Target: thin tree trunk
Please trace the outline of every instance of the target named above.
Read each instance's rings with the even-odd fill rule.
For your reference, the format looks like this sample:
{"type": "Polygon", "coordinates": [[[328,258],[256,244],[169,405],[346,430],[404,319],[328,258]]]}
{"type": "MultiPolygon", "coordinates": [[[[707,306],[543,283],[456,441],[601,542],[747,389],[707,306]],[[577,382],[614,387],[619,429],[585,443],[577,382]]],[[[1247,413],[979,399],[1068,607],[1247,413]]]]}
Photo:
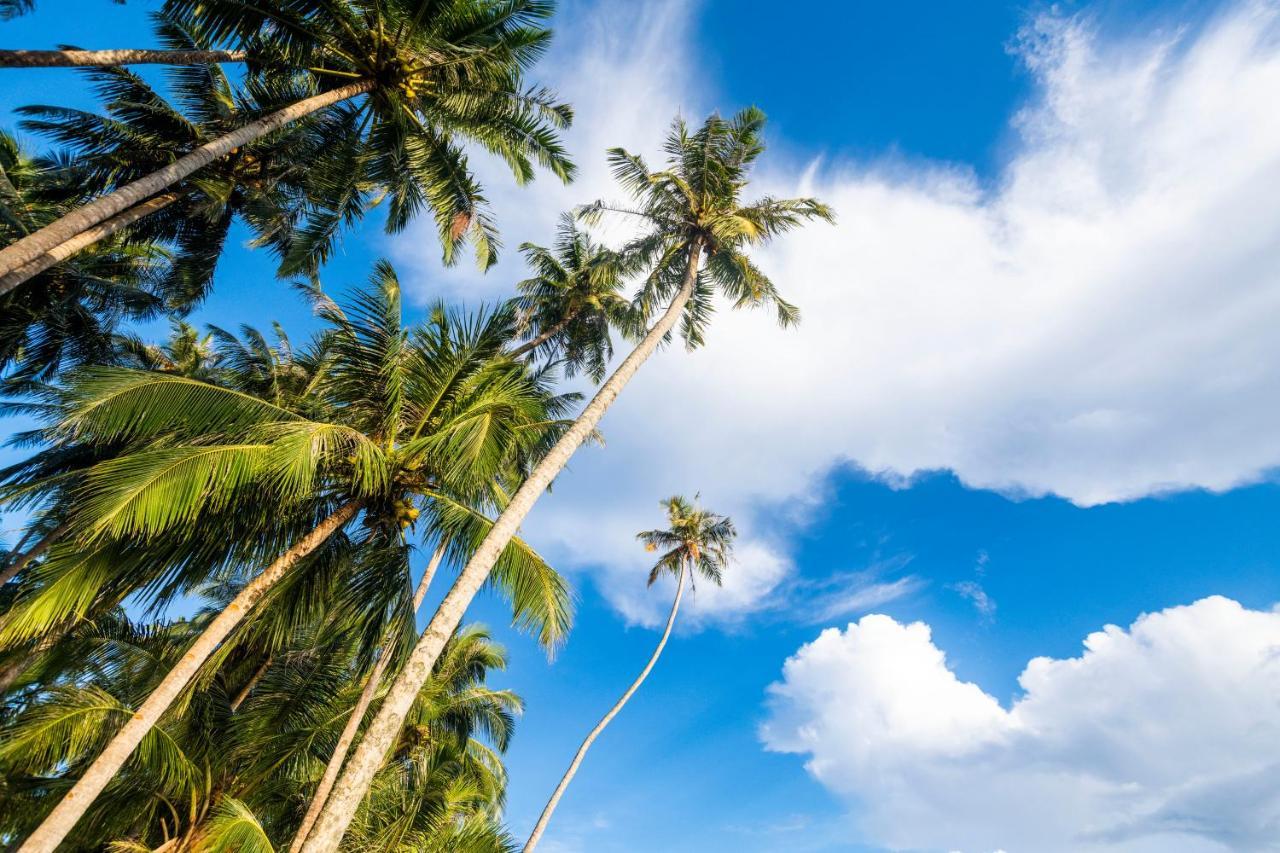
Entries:
{"type": "Polygon", "coordinates": [[[65,534],[69,527],[69,522],[64,521],[58,525],[29,550],[15,557],[11,563],[0,570],[0,585],[6,584],[15,577],[35,559],[41,555],[65,534]]]}
{"type": "Polygon", "coordinates": [[[650,674],[661,654],[670,636],[682,598],[686,572],[686,563],[682,559],[677,584],[677,590],[664,631],[661,638],[643,670],[621,697],[587,735],[540,816],[523,849],[524,853],[531,853],[543,835],[560,799],[577,772],[589,748],[604,729],[621,710],[650,674]]]}
{"type": "Polygon", "coordinates": [[[0,697],[7,693],[15,680],[33,664],[42,654],[51,649],[62,639],[79,623],[75,620],[69,620],[56,627],[31,647],[25,655],[0,671],[0,697]]]}
{"type": "Polygon", "coordinates": [[[233,713],[237,712],[239,708],[264,676],[270,667],[273,661],[272,655],[268,655],[266,659],[255,671],[244,687],[239,691],[230,704],[230,711],[233,713]]]}
{"type": "Polygon", "coordinates": [[[567,315],[560,321],[547,330],[528,342],[511,351],[508,355],[514,359],[534,350],[562,331],[576,318],[580,311],[576,310],[567,315]]]}
{"type": "Polygon", "coordinates": [[[201,667],[263,595],[297,563],[311,553],[357,514],[360,505],[354,500],[342,506],[291,547],[245,587],[221,613],[217,616],[114,737],[81,777],[19,849],[19,853],[53,853],[96,797],[118,772],[146,734],[156,725],[164,712],[196,675],[201,667]]]}
{"type": "Polygon", "coordinates": [[[566,465],[573,454],[595,428],[613,401],[674,326],[692,295],[702,251],[701,241],[696,239],[690,244],[687,267],[680,291],[660,319],[606,381],[573,424],[518,489],[451,588],[405,664],[343,774],[311,837],[301,853],[331,853],[336,849],[385,756],[400,731],[405,718],[446,643],[460,623],[470,602],[488,578],[493,566],[541,494],[566,465]]]}
{"type": "Polygon", "coordinates": [[[69,67],[98,67],[143,64],[196,65],[200,64],[245,62],[247,55],[244,51],[202,50],[117,49],[113,50],[0,50],[0,68],[69,67]]]}
{"type": "MultiPolygon", "coordinates": [[[[379,657],[343,730],[307,811],[290,847],[290,853],[299,853],[329,797],[367,710],[377,692],[377,688],[391,657],[389,650],[390,643],[388,638],[379,657]]],[[[415,592],[413,609],[414,615],[420,607],[435,573],[445,553],[446,543],[442,542],[434,553],[415,592]]]]}
{"type": "Polygon", "coordinates": [[[147,200],[101,223],[82,232],[71,239],[55,247],[34,260],[0,278],[0,293],[6,292],[93,244],[122,230],[137,221],[168,206],[181,197],[183,193],[166,193],[147,200]]]}
{"type": "MultiPolygon", "coordinates": [[[[78,208],[54,222],[0,250],[0,276],[5,276],[78,235],[156,194],[243,145],[250,143],[310,114],[371,90],[376,84],[370,80],[362,80],[299,101],[209,142],[165,167],[78,208]]],[[[0,296],[12,289],[13,284],[0,289],[0,296]]]]}

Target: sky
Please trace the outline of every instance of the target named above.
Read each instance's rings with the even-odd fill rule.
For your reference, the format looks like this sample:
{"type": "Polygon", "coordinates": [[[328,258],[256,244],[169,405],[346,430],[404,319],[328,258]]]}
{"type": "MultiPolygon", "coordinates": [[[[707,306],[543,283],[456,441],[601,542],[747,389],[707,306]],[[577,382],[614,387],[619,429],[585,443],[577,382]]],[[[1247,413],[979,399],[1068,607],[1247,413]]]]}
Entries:
{"type": "MultiPolygon", "coordinates": [[[[760,264],[804,314],[799,329],[777,331],[763,314],[721,312],[704,350],[665,350],[647,365],[602,424],[608,446],[584,449],[524,526],[524,535],[574,581],[579,597],[577,628],[553,662],[526,637],[501,629],[512,663],[496,680],[527,700],[510,754],[509,824],[518,836],[529,829],[580,739],[638,671],[655,642],[672,588],[645,589],[646,561],[633,533],[661,523],[660,498],[683,491],[734,517],[743,535],[722,590],[699,584],[656,671],[590,753],[540,848],[550,853],[669,851],[1209,851],[1274,849],[1280,834],[1280,529],[1280,340],[1273,331],[1280,295],[1280,1],[1199,2],[809,2],[795,11],[755,0],[568,0],[556,17],[557,42],[535,74],[577,107],[569,142],[582,174],[567,188],[547,176],[518,189],[494,162],[475,154],[508,245],[550,240],[558,212],[615,192],[602,154],[609,145],[657,155],[668,122],[756,103],[770,115],[769,148],[754,178],[758,193],[816,195],[836,208],[837,224],[812,226],[758,253],[760,264]]],[[[484,277],[465,265],[442,270],[429,222],[388,237],[375,213],[323,274],[338,295],[385,255],[395,263],[417,312],[435,299],[473,303],[505,297],[524,272],[514,251],[484,277]]],[[[6,46],[121,46],[145,37],[146,0],[43,0],[38,15],[5,25],[6,46]]],[[[263,260],[238,246],[222,262],[216,290],[195,321],[265,326],[277,318],[301,338],[315,323],[263,260]]],[[[31,102],[92,104],[75,72],[35,71],[0,77],[0,110],[31,102]]],[[[501,602],[480,600],[471,617],[504,626],[501,602]]]]}

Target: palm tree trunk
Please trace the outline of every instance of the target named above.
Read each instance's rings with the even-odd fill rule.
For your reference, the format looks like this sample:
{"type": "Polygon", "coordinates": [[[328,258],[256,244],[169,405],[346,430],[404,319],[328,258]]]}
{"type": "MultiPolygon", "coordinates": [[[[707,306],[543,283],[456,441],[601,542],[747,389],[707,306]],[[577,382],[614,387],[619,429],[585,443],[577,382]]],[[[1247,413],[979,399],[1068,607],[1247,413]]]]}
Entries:
{"type": "MultiPolygon", "coordinates": [[[[312,113],[372,90],[376,83],[370,80],[362,80],[299,101],[209,142],[165,167],[78,208],[54,222],[0,250],[0,276],[6,276],[88,229],[100,224],[140,202],[167,189],[172,185],[243,145],[250,143],[312,113]]],[[[0,286],[0,295],[9,292],[15,285],[0,286]]]]}
{"type": "Polygon", "coordinates": [[[586,753],[597,737],[620,711],[649,675],[661,654],[669,638],[682,597],[687,564],[682,560],[678,580],[677,590],[665,628],[660,640],[643,670],[618,701],[587,735],[540,816],[523,849],[524,853],[532,853],[543,834],[560,799],[575,775],[586,753]]]}
{"type": "Polygon", "coordinates": [[[184,193],[166,193],[147,200],[93,227],[89,228],[30,262],[0,278],[0,293],[7,292],[38,274],[63,261],[91,245],[122,230],[137,221],[168,206],[180,198],[184,193]]]}
{"type": "Polygon", "coordinates": [[[117,49],[113,50],[0,50],[0,68],[71,67],[98,67],[143,64],[191,65],[229,62],[233,63],[244,62],[248,56],[244,51],[202,50],[117,49]]]}
{"type": "Polygon", "coordinates": [[[64,535],[70,526],[68,522],[63,521],[27,551],[19,555],[10,555],[15,557],[11,563],[0,570],[0,585],[4,585],[14,578],[35,559],[45,552],[48,548],[64,535]]]}
{"type": "MultiPolygon", "coordinates": [[[[383,651],[370,674],[341,734],[306,813],[290,847],[290,853],[298,853],[302,847],[328,799],[367,710],[375,695],[382,676],[391,658],[390,649],[390,637],[383,645],[383,651]]],[[[419,609],[434,575],[444,555],[446,543],[442,542],[434,553],[414,594],[414,614],[419,609]]]]}
{"type": "Polygon", "coordinates": [[[248,697],[269,669],[273,661],[272,655],[268,655],[262,664],[257,668],[243,688],[239,691],[230,704],[229,708],[232,713],[237,712],[239,708],[248,697]]]}
{"type": "Polygon", "coordinates": [[[694,291],[702,249],[701,240],[695,239],[689,246],[687,267],[680,291],[660,319],[606,381],[573,424],[518,489],[451,588],[413,650],[343,774],[312,835],[303,848],[302,853],[331,853],[336,850],[349,824],[403,724],[404,719],[431,672],[444,646],[459,624],[472,599],[487,580],[492,567],[542,493],[566,465],[573,454],[595,428],[614,400],[677,322],[694,291]]]}
{"type": "Polygon", "coordinates": [[[164,712],[196,675],[201,667],[261,597],[297,563],[311,553],[357,514],[360,505],[352,500],[336,510],[291,547],[245,587],[221,613],[217,616],[108,744],[81,777],[19,849],[19,853],[53,853],[96,797],[118,772],[146,734],[155,726],[164,712]]]}
{"type": "Polygon", "coordinates": [[[549,329],[528,342],[511,351],[508,355],[514,359],[534,350],[565,329],[581,311],[575,310],[566,315],[562,320],[555,324],[549,329]]]}

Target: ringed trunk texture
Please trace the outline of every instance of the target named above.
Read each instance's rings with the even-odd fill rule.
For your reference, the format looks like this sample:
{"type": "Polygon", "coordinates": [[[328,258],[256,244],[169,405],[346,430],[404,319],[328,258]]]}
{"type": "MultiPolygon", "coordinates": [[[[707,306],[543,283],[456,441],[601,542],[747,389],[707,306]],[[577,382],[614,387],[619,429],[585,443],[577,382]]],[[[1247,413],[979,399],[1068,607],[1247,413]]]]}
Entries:
{"type": "MultiPolygon", "coordinates": [[[[140,202],[162,191],[241,146],[267,135],[307,115],[372,90],[374,81],[362,80],[299,101],[209,142],[167,166],[78,208],[47,226],[0,250],[0,277],[6,276],[88,229],[100,224],[140,202]]],[[[0,286],[0,296],[12,289],[14,285],[0,286]]]]}
{"type": "Polygon", "coordinates": [[[446,642],[459,625],[472,599],[484,584],[494,564],[542,493],[565,466],[575,451],[594,430],[614,400],[664,338],[672,330],[693,293],[702,249],[701,240],[691,242],[687,267],[681,289],[664,314],[601,387],[576,420],[516,492],[449,591],[389,691],[361,743],[350,760],[302,853],[332,853],[336,851],[346,830],[418,694],[429,677],[446,642]]]}
{"type": "Polygon", "coordinates": [[[564,330],[578,315],[579,311],[573,311],[549,329],[509,353],[510,357],[514,359],[532,351],[564,330]]]}
{"type": "Polygon", "coordinates": [[[357,514],[360,505],[354,501],[346,504],[329,516],[290,548],[244,588],[227,607],[217,616],[108,744],[103,751],[19,849],[19,853],[52,853],[65,838],[88,807],[117,773],[144,737],[157,723],[164,712],[196,675],[199,669],[263,595],[299,561],[311,553],[357,514]]]}
{"type": "Polygon", "coordinates": [[[69,522],[62,522],[26,552],[16,556],[12,563],[0,571],[0,585],[7,583],[15,577],[35,559],[44,553],[47,549],[64,535],[69,527],[69,522]]]}
{"type": "Polygon", "coordinates": [[[96,67],[145,64],[191,65],[246,61],[247,55],[244,51],[204,50],[117,49],[113,50],[0,50],[0,68],[71,67],[96,67]]]}
{"type": "Polygon", "coordinates": [[[122,230],[137,221],[168,206],[181,197],[182,193],[167,193],[147,200],[93,227],[89,228],[30,262],[0,278],[0,293],[6,293],[38,274],[67,259],[91,245],[122,230]]]}
{"type": "MultiPolygon", "coordinates": [[[[290,853],[299,853],[329,797],[367,710],[375,695],[380,681],[390,660],[389,642],[384,642],[383,651],[370,674],[342,732],[307,811],[290,847],[290,853]]],[[[442,543],[434,553],[414,594],[413,613],[419,609],[434,575],[444,555],[446,545],[442,543]]]]}
{"type": "Polygon", "coordinates": [[[598,736],[626,704],[652,671],[668,640],[680,605],[685,583],[686,565],[682,560],[678,581],[677,590],[665,628],[660,640],[643,670],[618,701],[587,735],[540,816],[523,849],[524,853],[532,853],[545,832],[555,808],[578,770],[588,750],[598,736]]]}

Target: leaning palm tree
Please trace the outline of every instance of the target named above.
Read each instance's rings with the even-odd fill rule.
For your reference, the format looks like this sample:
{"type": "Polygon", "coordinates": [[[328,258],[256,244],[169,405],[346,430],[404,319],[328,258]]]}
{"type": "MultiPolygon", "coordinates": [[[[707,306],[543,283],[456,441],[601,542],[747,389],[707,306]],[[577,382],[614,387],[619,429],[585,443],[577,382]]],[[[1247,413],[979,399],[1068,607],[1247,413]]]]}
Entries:
{"type": "Polygon", "coordinates": [[[650,552],[661,550],[662,554],[650,571],[648,583],[651,587],[659,577],[670,574],[676,576],[676,591],[668,618],[659,642],[639,675],[584,739],[540,816],[524,847],[525,853],[533,851],[544,833],[557,805],[581,764],[590,746],[640,687],[654,667],[670,636],[683,595],[686,577],[693,571],[717,585],[721,584],[723,571],[729,560],[736,532],[731,519],[705,510],[680,496],[674,496],[663,502],[668,518],[668,528],[644,531],[636,536],[650,552]]]}
{"type": "MultiPolygon", "coordinates": [[[[594,431],[607,409],[641,366],[682,319],[685,340],[692,347],[700,343],[716,291],[728,297],[736,307],[775,305],[782,326],[796,321],[796,310],[779,297],[772,283],[743,252],[813,218],[831,220],[829,208],[812,199],[765,199],[749,204],[741,200],[751,166],[762,152],[763,114],[752,107],[727,120],[714,115],[692,134],[678,119],[667,138],[668,169],[652,173],[640,158],[617,148],[609,153],[616,176],[633,195],[638,205],[622,209],[646,223],[648,229],[629,246],[632,253],[652,264],[638,302],[642,311],[669,299],[664,312],[593,397],[569,430],[560,438],[517,490],[444,599],[353,756],[303,853],[330,853],[336,849],[427,673],[506,546],[538,499],[564,467],[574,452],[594,431]]],[[[604,204],[589,207],[588,213],[603,212],[604,204]]]]}
{"type": "MultiPolygon", "coordinates": [[[[83,444],[129,442],[130,451],[86,470],[71,515],[73,532],[51,550],[25,596],[0,621],[0,645],[25,640],[139,590],[182,590],[173,573],[205,575],[221,562],[266,566],[218,614],[21,849],[52,852],[167,709],[261,598],[360,517],[366,540],[394,535],[417,521],[449,542],[461,565],[491,527],[486,513],[500,508],[543,446],[565,429],[558,415],[573,399],[554,396],[543,380],[503,354],[514,325],[510,309],[467,317],[436,308],[426,326],[414,333],[402,326],[398,283],[389,265],[379,265],[370,290],[357,294],[349,311],[323,305],[331,363],[317,393],[328,401],[327,418],[309,418],[242,392],[162,374],[103,368],[83,374],[55,397],[65,414],[57,430],[83,444]]],[[[523,543],[515,540],[504,554],[494,582],[511,597],[517,624],[534,629],[550,645],[566,632],[572,609],[564,582],[523,543]]]]}
{"type": "Polygon", "coordinates": [[[561,218],[556,241],[550,249],[527,242],[520,247],[534,276],[516,284],[520,294],[516,301],[527,340],[511,352],[512,357],[542,357],[555,360],[570,378],[577,372],[584,372],[597,382],[603,379],[613,352],[611,331],[615,329],[630,330],[635,326],[635,314],[628,299],[621,294],[628,270],[627,260],[623,255],[598,244],[579,225],[570,213],[561,218]]]}
{"type": "Polygon", "coordinates": [[[434,214],[447,263],[453,262],[455,249],[470,240],[482,268],[496,261],[497,239],[482,190],[470,170],[461,143],[471,141],[503,159],[521,184],[533,178],[535,162],[567,181],[574,170],[557,137],[571,119],[571,110],[545,89],[526,87],[523,73],[544,51],[551,33],[543,25],[554,5],[543,0],[317,0],[264,4],[238,0],[168,0],[165,12],[205,38],[253,45],[270,77],[286,76],[306,93],[204,143],[159,169],[116,188],[0,251],[0,295],[18,286],[23,274],[12,275],[93,229],[164,192],[192,174],[305,117],[333,108],[343,130],[331,134],[329,156],[313,163],[321,216],[305,242],[325,245],[336,226],[349,221],[372,203],[374,194],[389,199],[388,228],[399,231],[422,208],[434,214]]]}

